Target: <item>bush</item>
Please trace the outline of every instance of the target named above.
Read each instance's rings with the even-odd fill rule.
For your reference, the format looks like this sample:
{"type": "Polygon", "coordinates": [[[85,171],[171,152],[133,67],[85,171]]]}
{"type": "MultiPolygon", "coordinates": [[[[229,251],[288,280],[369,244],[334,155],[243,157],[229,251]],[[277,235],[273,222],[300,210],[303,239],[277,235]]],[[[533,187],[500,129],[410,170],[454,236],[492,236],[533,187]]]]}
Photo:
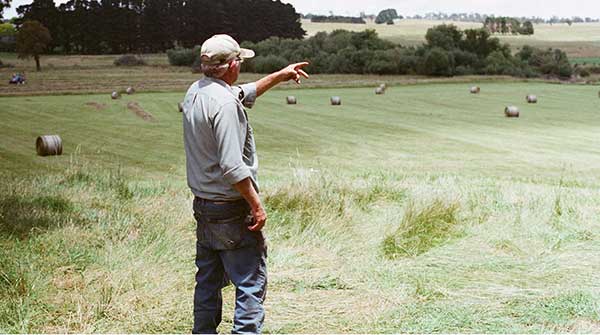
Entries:
{"type": "Polygon", "coordinates": [[[288,65],[288,61],[284,58],[280,56],[270,55],[266,56],[259,56],[255,57],[252,61],[254,68],[257,73],[271,73],[279,70],[288,65]]]}
{"type": "Polygon", "coordinates": [[[422,69],[423,73],[427,75],[440,76],[451,76],[453,73],[454,63],[454,59],[451,54],[447,52],[443,49],[438,47],[435,47],[429,50],[428,50],[424,57],[422,69]]]}
{"type": "Polygon", "coordinates": [[[592,74],[590,72],[587,68],[583,68],[579,70],[579,75],[584,78],[588,77],[592,74]]]}
{"type": "Polygon", "coordinates": [[[378,24],[385,23],[389,24],[393,24],[393,20],[399,17],[395,9],[387,9],[380,11],[375,20],[375,23],[378,24]]]}
{"type": "Polygon", "coordinates": [[[512,59],[507,58],[503,53],[499,51],[495,51],[489,55],[486,59],[487,65],[485,69],[486,74],[493,75],[510,75],[514,68],[515,67],[511,60],[512,59]]]}
{"type": "Polygon", "coordinates": [[[472,75],[476,72],[474,70],[471,66],[465,65],[467,66],[459,65],[461,66],[457,66],[454,72],[455,75],[459,76],[472,75]]]}
{"type": "Polygon", "coordinates": [[[119,66],[137,66],[146,65],[146,62],[139,56],[132,55],[130,54],[126,54],[128,55],[123,55],[114,60],[114,65],[119,66]]]}
{"type": "MultiPolygon", "coordinates": [[[[564,52],[557,50],[543,50],[526,45],[514,56],[508,44],[502,44],[499,39],[490,37],[490,33],[484,29],[472,29],[463,31],[452,25],[441,25],[429,29],[426,35],[426,43],[418,47],[404,47],[379,38],[375,30],[366,30],[359,32],[352,32],[338,29],[330,33],[318,32],[313,36],[303,40],[273,37],[256,43],[244,42],[241,46],[255,50],[259,56],[254,62],[244,62],[241,71],[265,73],[271,72],[284,65],[307,60],[311,63],[306,69],[311,73],[343,73],[362,74],[366,73],[389,74],[417,74],[435,76],[445,76],[479,74],[508,75],[524,77],[535,77],[545,75],[569,77],[573,70],[564,52]]],[[[189,53],[191,59],[182,65],[190,65],[194,54],[199,54],[188,49],[177,49],[177,55],[189,53]]]]}
{"type": "Polygon", "coordinates": [[[197,46],[192,49],[179,47],[172,49],[167,50],[167,55],[169,60],[169,64],[175,66],[192,66],[197,58],[199,58],[200,54],[200,46],[197,46]]]}

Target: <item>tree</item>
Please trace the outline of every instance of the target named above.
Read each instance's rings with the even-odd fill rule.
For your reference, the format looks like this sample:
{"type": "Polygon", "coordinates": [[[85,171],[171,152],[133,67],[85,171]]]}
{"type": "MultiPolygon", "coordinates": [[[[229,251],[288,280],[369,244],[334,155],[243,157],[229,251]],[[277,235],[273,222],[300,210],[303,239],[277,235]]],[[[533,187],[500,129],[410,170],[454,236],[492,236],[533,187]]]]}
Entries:
{"type": "Polygon", "coordinates": [[[28,58],[33,57],[36,62],[36,70],[41,71],[40,62],[40,55],[45,51],[52,40],[51,36],[47,28],[37,21],[25,21],[17,33],[16,42],[16,47],[19,58],[28,58]]]}
{"type": "Polygon", "coordinates": [[[438,47],[449,51],[453,49],[457,48],[463,37],[463,32],[458,29],[455,25],[449,25],[443,24],[429,29],[428,30],[425,37],[429,47],[438,47]]]}
{"type": "Polygon", "coordinates": [[[10,7],[10,4],[11,0],[0,0],[0,19],[4,18],[3,17],[3,10],[6,8],[10,7]]]}
{"type": "Polygon", "coordinates": [[[379,24],[386,23],[393,20],[398,18],[399,17],[395,9],[386,9],[381,11],[377,16],[374,23],[379,24]]]}
{"type": "Polygon", "coordinates": [[[435,47],[427,51],[423,60],[422,70],[424,74],[428,75],[439,76],[452,76],[454,71],[455,63],[454,58],[447,51],[439,47],[435,47]]]}
{"type": "Polygon", "coordinates": [[[534,29],[533,25],[531,21],[527,21],[523,23],[523,24],[520,31],[520,34],[527,35],[533,35],[534,33],[534,29]]]}
{"type": "Polygon", "coordinates": [[[0,23],[0,36],[13,36],[16,34],[16,30],[14,26],[10,23],[0,23]]]}

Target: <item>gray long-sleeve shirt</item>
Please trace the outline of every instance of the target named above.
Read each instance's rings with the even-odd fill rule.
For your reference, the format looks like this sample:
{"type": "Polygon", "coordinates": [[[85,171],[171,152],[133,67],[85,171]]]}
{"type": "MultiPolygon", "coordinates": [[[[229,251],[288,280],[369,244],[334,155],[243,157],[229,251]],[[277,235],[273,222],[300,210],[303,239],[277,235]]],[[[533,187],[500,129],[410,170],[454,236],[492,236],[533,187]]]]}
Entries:
{"type": "Polygon", "coordinates": [[[194,195],[206,199],[218,201],[238,200],[243,197],[232,185],[250,177],[258,193],[258,187],[257,176],[258,162],[252,128],[250,126],[244,106],[251,107],[256,99],[256,84],[254,83],[231,87],[222,80],[207,77],[192,84],[186,94],[183,104],[183,123],[187,176],[188,184],[194,195]]]}

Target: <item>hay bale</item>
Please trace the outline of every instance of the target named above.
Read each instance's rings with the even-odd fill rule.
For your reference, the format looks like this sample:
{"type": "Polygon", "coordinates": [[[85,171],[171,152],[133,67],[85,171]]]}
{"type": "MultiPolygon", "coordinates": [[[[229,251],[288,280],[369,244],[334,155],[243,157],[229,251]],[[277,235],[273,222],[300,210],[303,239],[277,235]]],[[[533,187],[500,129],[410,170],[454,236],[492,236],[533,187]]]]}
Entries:
{"type": "Polygon", "coordinates": [[[61,155],[63,150],[62,141],[59,135],[41,135],[36,140],[36,150],[38,155],[41,156],[57,155],[61,155]]]}
{"type": "Polygon", "coordinates": [[[537,96],[533,95],[527,95],[526,97],[526,101],[529,103],[537,103],[537,96]]]}
{"type": "Polygon", "coordinates": [[[375,91],[376,96],[377,95],[381,95],[385,93],[385,89],[380,86],[381,87],[377,87],[375,91]]]}
{"type": "Polygon", "coordinates": [[[470,93],[475,94],[481,93],[480,92],[480,87],[476,86],[474,86],[470,88],[470,93]]]}
{"type": "Polygon", "coordinates": [[[292,96],[287,96],[286,99],[287,104],[295,104],[293,105],[297,104],[297,102],[296,97],[292,96]]]}
{"type": "Polygon", "coordinates": [[[114,99],[119,99],[121,96],[119,92],[115,91],[114,90],[111,94],[111,98],[114,99]]]}
{"type": "Polygon", "coordinates": [[[333,96],[330,98],[331,104],[332,105],[341,105],[341,98],[338,96],[333,96]]]}
{"type": "Polygon", "coordinates": [[[129,87],[126,89],[126,93],[129,95],[133,94],[135,93],[135,89],[133,87],[129,87]]]}
{"type": "Polygon", "coordinates": [[[508,117],[519,117],[520,113],[518,108],[515,106],[509,106],[505,107],[505,116],[508,117]]]}
{"type": "Polygon", "coordinates": [[[181,113],[183,113],[183,104],[184,103],[180,102],[178,104],[178,111],[181,113]]]}

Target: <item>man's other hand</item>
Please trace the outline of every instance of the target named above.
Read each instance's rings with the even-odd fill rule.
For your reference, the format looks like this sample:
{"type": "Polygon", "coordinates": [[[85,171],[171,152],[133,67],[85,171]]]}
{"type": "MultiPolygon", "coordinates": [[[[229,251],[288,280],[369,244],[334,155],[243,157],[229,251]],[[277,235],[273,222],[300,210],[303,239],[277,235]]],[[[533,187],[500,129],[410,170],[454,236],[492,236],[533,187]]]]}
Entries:
{"type": "Polygon", "coordinates": [[[267,215],[262,205],[256,208],[252,208],[253,224],[253,225],[248,228],[249,230],[254,231],[261,231],[265,224],[267,219],[267,215]]]}

